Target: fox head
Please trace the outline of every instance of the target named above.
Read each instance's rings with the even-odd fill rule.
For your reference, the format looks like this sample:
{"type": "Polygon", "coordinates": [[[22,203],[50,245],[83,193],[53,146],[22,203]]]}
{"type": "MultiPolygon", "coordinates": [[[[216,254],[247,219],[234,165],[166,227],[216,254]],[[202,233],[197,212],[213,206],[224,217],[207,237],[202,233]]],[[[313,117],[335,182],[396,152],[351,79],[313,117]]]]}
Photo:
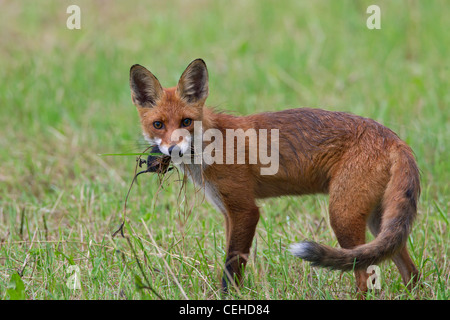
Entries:
{"type": "Polygon", "coordinates": [[[195,121],[203,121],[203,108],[208,95],[208,72],[205,62],[201,59],[196,59],[190,63],[181,76],[176,87],[170,88],[163,88],[157,78],[143,66],[135,64],[130,68],[130,84],[132,101],[138,110],[144,137],[152,145],[157,145],[161,152],[169,156],[176,151],[181,155],[191,150],[192,140],[195,121]]]}

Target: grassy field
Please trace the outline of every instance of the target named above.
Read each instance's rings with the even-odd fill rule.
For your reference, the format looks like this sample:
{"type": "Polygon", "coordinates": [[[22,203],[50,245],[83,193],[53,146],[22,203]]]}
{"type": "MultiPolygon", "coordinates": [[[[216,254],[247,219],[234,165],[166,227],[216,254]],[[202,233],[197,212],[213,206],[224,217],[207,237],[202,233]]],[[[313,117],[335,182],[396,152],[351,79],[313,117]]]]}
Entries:
{"type": "MultiPolygon", "coordinates": [[[[220,299],[220,281],[225,252],[224,218],[189,185],[184,189],[176,172],[165,178],[162,189],[157,175],[143,175],[132,189],[127,203],[125,232],[129,240],[111,235],[121,223],[125,198],[135,170],[135,156],[102,156],[108,153],[135,153],[145,149],[135,108],[131,103],[128,80],[130,66],[139,63],[149,68],[165,86],[174,86],[189,61],[201,57],[206,61],[210,74],[209,105],[238,114],[305,106],[344,111],[372,118],[391,128],[414,149],[421,170],[422,186],[418,218],[409,240],[410,252],[422,275],[421,287],[410,291],[405,288],[393,263],[389,261],[381,265],[381,289],[369,294],[368,299],[449,299],[450,273],[449,257],[450,105],[450,19],[450,8],[446,0],[414,1],[205,1],[54,1],[0,1],[0,299],[220,299]],[[66,8],[74,3],[81,7],[81,30],[68,30],[66,8]],[[381,30],[368,30],[366,9],[372,3],[381,7],[381,30]]],[[[285,249],[293,242],[308,239],[334,246],[339,246],[328,222],[327,196],[264,200],[259,203],[262,211],[243,287],[230,298],[249,299],[355,299],[353,274],[314,268],[290,255],[285,249]]]]}

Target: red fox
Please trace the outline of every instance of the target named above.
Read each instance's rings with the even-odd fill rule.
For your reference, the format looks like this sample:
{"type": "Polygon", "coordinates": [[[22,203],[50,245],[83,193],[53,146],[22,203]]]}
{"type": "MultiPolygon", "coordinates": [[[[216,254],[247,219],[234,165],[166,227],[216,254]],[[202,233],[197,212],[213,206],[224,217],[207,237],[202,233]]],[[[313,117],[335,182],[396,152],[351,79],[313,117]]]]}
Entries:
{"type": "MultiPolygon", "coordinates": [[[[419,172],[412,150],[394,132],[373,120],[342,112],[332,112],[318,109],[302,108],[243,116],[236,116],[214,111],[204,106],[209,93],[207,66],[201,58],[190,63],[182,75],[176,87],[163,88],[157,78],[143,66],[133,65],[130,70],[131,98],[138,111],[144,137],[167,157],[178,158],[186,154],[191,161],[196,153],[194,140],[209,130],[214,130],[215,149],[211,154],[214,161],[204,162],[181,162],[177,166],[190,177],[193,182],[204,190],[207,199],[225,216],[227,251],[222,281],[222,290],[227,291],[228,285],[242,285],[242,273],[246,264],[260,214],[256,199],[272,197],[321,193],[329,194],[329,220],[341,248],[334,248],[306,240],[290,246],[292,254],[312,263],[312,265],[342,270],[354,270],[357,291],[363,293],[368,290],[368,267],[389,258],[397,265],[404,284],[411,286],[418,280],[418,271],[407,250],[406,242],[416,215],[420,186],[419,172]],[[260,153],[252,157],[260,149],[264,136],[276,164],[271,172],[262,173],[268,164],[260,153]],[[238,149],[233,143],[240,137],[228,133],[238,131],[245,134],[244,141],[238,149]],[[373,241],[365,243],[366,224],[375,237],[373,241]],[[251,147],[252,137],[261,143],[258,147],[251,147]],[[224,161],[238,158],[240,153],[247,161],[224,161]],[[200,129],[195,128],[196,123],[200,124],[200,129]]],[[[199,144],[206,151],[206,142],[213,140],[211,134],[199,144]]]]}

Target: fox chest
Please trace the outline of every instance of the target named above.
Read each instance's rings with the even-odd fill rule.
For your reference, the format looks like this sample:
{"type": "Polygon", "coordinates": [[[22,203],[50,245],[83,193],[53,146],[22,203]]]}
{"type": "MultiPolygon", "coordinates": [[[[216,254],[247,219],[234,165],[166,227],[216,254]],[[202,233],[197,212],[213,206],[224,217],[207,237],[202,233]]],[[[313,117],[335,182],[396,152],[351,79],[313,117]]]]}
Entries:
{"type": "Polygon", "coordinates": [[[196,188],[201,188],[204,192],[206,198],[208,202],[212,204],[218,210],[224,214],[226,214],[226,208],[224,204],[221,196],[216,185],[206,179],[204,175],[204,166],[197,164],[180,164],[178,167],[183,173],[187,175],[194,184],[196,188]]]}

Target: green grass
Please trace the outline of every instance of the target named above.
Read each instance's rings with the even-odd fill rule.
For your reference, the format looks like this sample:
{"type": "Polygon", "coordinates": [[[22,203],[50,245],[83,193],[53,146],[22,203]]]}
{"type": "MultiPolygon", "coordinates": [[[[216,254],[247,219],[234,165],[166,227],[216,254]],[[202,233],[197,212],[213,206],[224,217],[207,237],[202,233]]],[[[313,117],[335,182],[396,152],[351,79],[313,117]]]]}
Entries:
{"type": "MultiPolygon", "coordinates": [[[[381,30],[368,30],[366,8],[374,1],[139,1],[132,4],[116,1],[86,1],[75,1],[81,8],[82,30],[68,30],[66,8],[73,2],[55,1],[3,1],[0,16],[0,292],[1,299],[159,299],[149,286],[163,299],[218,299],[225,247],[223,217],[189,185],[180,192],[182,185],[174,171],[160,190],[158,176],[141,174],[128,199],[126,232],[137,257],[125,238],[110,236],[120,226],[125,197],[134,172],[136,156],[99,156],[103,154],[139,153],[144,150],[137,113],[131,102],[128,81],[129,67],[137,62],[148,67],[165,86],[174,86],[189,61],[201,57],[206,61],[210,74],[209,105],[240,114],[307,106],[350,112],[375,119],[391,128],[414,149],[421,170],[422,186],[418,218],[409,240],[410,252],[422,275],[421,287],[409,292],[404,286],[392,261],[381,264],[382,289],[369,294],[369,299],[449,299],[449,247],[450,109],[448,37],[450,8],[445,1],[376,1],[382,12],[381,30]],[[66,284],[74,272],[68,272],[70,265],[79,267],[80,289],[70,289],[66,284]]],[[[290,255],[285,249],[291,243],[305,238],[338,247],[328,222],[327,197],[302,197],[261,200],[262,217],[257,230],[243,287],[230,298],[259,299],[354,299],[355,282],[352,274],[314,268],[290,255]]]]}

